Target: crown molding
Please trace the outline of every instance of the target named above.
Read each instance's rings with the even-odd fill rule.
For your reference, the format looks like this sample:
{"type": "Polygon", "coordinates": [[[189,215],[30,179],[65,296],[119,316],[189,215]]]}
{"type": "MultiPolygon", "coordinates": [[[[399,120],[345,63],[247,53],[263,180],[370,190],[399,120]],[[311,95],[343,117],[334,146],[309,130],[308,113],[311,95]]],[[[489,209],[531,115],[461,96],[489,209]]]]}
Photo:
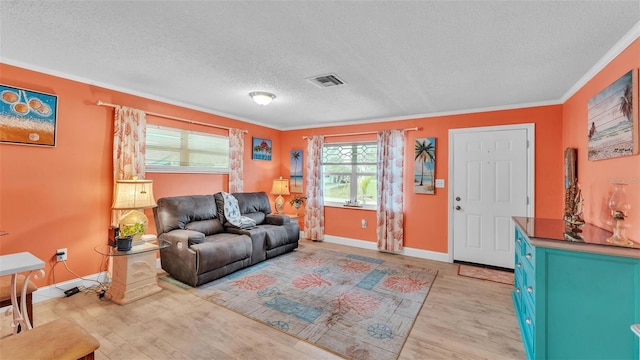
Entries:
{"type": "Polygon", "coordinates": [[[619,41],[577,82],[561,97],[560,102],[564,103],[586,84],[589,81],[601,71],[614,59],[628,47],[632,43],[638,38],[640,37],[640,21],[619,41]]]}
{"type": "Polygon", "coordinates": [[[89,79],[47,68],[42,67],[16,60],[3,57],[0,62],[10,65],[41,73],[66,79],[86,84],[100,87],[115,91],[121,92],[127,94],[145,98],[151,100],[173,105],[192,110],[194,110],[209,114],[227,118],[231,120],[240,121],[277,130],[283,130],[273,126],[250,119],[245,118],[235,115],[217,111],[170,99],[165,98],[126,88],[89,79]]]}

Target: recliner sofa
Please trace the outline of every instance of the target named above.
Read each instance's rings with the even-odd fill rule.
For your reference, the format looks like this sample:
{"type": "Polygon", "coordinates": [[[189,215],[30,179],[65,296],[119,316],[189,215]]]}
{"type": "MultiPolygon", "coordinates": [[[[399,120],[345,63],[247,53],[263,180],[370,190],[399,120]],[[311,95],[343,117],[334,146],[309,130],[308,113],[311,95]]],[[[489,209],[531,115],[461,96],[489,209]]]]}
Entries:
{"type": "Polygon", "coordinates": [[[254,264],[293,250],[298,247],[300,233],[299,224],[285,215],[272,214],[269,199],[265,191],[252,193],[232,193],[238,201],[240,213],[255,220],[256,226],[249,229],[236,228],[225,220],[223,208],[224,201],[220,193],[212,195],[198,195],[159,198],[154,213],[158,239],[169,241],[172,245],[160,251],[162,268],[177,280],[192,286],[198,286],[254,264]]]}

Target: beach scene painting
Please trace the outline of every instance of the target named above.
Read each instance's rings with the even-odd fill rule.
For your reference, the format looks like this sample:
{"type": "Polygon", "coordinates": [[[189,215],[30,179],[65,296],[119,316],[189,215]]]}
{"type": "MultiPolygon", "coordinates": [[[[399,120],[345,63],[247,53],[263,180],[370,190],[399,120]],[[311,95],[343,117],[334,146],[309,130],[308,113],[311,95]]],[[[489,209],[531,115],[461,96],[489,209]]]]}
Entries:
{"type": "Polygon", "coordinates": [[[423,194],[435,194],[435,176],[434,172],[435,168],[435,153],[436,139],[434,136],[429,138],[420,138],[415,140],[415,145],[414,180],[414,193],[423,194]]]}
{"type": "Polygon", "coordinates": [[[272,158],[272,142],[271,140],[254,137],[252,139],[252,160],[266,160],[270,161],[272,158]]]}
{"type": "Polygon", "coordinates": [[[57,96],[18,88],[0,84],[0,142],[19,144],[39,145],[48,146],[55,146],[56,132],[57,96]]]}
{"type": "Polygon", "coordinates": [[[633,155],[638,153],[638,77],[637,70],[631,70],[588,101],[588,160],[600,160],[633,155]]]}
{"type": "Polygon", "coordinates": [[[290,193],[303,193],[303,150],[290,150],[290,193]]]}

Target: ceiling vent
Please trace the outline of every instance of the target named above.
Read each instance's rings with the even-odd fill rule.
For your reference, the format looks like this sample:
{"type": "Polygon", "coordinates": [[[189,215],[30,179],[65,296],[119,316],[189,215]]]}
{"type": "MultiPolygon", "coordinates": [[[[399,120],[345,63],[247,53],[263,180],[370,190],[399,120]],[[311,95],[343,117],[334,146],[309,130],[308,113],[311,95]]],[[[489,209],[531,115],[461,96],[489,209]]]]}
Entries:
{"type": "Polygon", "coordinates": [[[345,84],[346,83],[335,74],[325,74],[327,75],[322,75],[306,79],[320,88],[324,88],[338,86],[345,84]]]}

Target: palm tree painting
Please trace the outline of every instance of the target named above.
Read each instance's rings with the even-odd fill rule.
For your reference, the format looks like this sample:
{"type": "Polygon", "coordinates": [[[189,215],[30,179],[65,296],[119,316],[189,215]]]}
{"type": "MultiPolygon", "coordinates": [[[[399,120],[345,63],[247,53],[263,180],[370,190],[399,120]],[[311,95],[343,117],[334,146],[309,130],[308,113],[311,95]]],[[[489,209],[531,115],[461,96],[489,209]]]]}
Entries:
{"type": "Polygon", "coordinates": [[[302,193],[303,189],[302,183],[303,183],[302,157],[303,152],[302,150],[291,150],[290,155],[290,193],[302,193]]]}
{"type": "Polygon", "coordinates": [[[435,165],[435,151],[436,139],[432,137],[430,138],[424,138],[416,139],[415,146],[414,180],[414,193],[429,194],[435,194],[435,179],[434,175],[435,165]]]}
{"type": "Polygon", "coordinates": [[[594,96],[588,102],[588,140],[588,160],[592,161],[633,155],[638,153],[637,141],[633,141],[637,134],[638,116],[637,102],[638,76],[637,70],[631,70],[594,96]]]}

